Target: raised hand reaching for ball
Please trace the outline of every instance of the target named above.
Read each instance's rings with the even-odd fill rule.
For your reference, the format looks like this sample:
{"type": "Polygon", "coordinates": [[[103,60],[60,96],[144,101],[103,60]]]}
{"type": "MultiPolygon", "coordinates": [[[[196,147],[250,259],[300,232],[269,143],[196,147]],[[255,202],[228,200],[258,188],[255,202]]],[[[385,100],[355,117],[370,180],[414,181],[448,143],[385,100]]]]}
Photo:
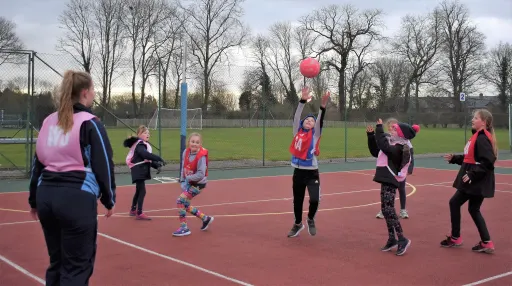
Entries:
{"type": "Polygon", "coordinates": [[[324,109],[329,101],[330,97],[330,92],[328,91],[322,96],[321,101],[321,105],[324,109]]]}
{"type": "Polygon", "coordinates": [[[303,86],[301,100],[306,100],[306,102],[307,102],[311,101],[312,97],[312,95],[311,95],[309,87],[305,86],[304,88],[303,86]]]}

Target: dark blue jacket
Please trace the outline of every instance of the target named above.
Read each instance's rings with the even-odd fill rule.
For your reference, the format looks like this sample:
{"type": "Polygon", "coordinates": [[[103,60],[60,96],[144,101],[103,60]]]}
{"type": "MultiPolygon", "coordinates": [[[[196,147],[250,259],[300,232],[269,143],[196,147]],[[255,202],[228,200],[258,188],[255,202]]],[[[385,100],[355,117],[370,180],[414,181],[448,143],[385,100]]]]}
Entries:
{"type": "MultiPolygon", "coordinates": [[[[84,183],[91,184],[97,187],[93,190],[101,202],[108,210],[114,208],[116,197],[116,187],[114,171],[113,153],[106,130],[101,122],[96,118],[82,123],[80,130],[80,143],[85,167],[90,164],[94,176],[86,176],[86,171],[72,171],[64,173],[57,173],[45,170],[45,166],[38,160],[37,154],[35,153],[29,188],[29,197],[28,201],[31,208],[36,208],[36,194],[38,186],[64,186],[73,188],[82,189],[84,183]],[[85,150],[90,147],[87,153],[85,150]]],[[[81,104],[74,104],[74,113],[84,111],[91,113],[93,112],[81,104]]]]}
{"type": "MultiPolygon", "coordinates": [[[[151,178],[150,167],[158,169],[165,164],[162,158],[156,155],[149,152],[146,146],[143,142],[139,142],[135,148],[133,157],[132,158],[132,163],[138,163],[147,160],[153,161],[150,164],[149,162],[133,166],[130,170],[131,170],[132,182],[150,180],[151,178]]],[[[129,137],[123,142],[123,146],[127,148],[131,148],[134,144],[138,142],[139,138],[135,137],[129,137]]]]}

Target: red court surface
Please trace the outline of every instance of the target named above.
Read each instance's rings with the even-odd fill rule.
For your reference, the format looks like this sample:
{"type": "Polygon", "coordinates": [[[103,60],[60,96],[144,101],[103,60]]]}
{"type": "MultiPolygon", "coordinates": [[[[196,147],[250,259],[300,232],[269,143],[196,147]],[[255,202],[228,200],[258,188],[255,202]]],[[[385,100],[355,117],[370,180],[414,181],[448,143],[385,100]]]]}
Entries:
{"type": "Polygon", "coordinates": [[[512,160],[499,160],[495,163],[495,167],[498,168],[512,168],[512,160]]]}
{"type": "MultiPolygon", "coordinates": [[[[401,220],[405,235],[413,242],[405,255],[401,257],[378,250],[387,240],[386,221],[374,218],[380,207],[380,186],[372,181],[373,170],[327,173],[321,173],[322,199],[316,218],[318,233],[313,238],[305,228],[297,238],[286,238],[287,234],[293,223],[293,212],[291,196],[291,176],[281,176],[210,181],[208,188],[191,202],[206,214],[214,216],[215,220],[207,231],[200,231],[200,220],[190,215],[188,221],[192,234],[187,237],[173,237],[172,233],[179,226],[175,201],[180,192],[178,184],[149,185],[145,205],[147,214],[153,217],[153,221],[138,221],[126,215],[134,190],[134,186],[118,187],[117,215],[106,220],[100,212],[97,259],[91,285],[325,285],[467,285],[478,281],[483,285],[512,285],[512,219],[510,208],[512,201],[512,175],[497,175],[497,197],[485,201],[481,208],[497,250],[493,255],[472,252],[471,247],[479,241],[478,233],[467,211],[467,205],[462,207],[462,232],[465,242],[463,247],[456,249],[439,248],[439,242],[449,233],[450,225],[448,202],[454,191],[451,185],[457,171],[420,168],[416,168],[413,176],[409,177],[407,208],[411,219],[401,220]]],[[[0,197],[0,285],[23,286],[44,284],[45,269],[49,263],[40,224],[31,220],[27,210],[27,193],[2,193],[0,197]]],[[[308,204],[306,198],[303,209],[306,214],[308,204]]]]}

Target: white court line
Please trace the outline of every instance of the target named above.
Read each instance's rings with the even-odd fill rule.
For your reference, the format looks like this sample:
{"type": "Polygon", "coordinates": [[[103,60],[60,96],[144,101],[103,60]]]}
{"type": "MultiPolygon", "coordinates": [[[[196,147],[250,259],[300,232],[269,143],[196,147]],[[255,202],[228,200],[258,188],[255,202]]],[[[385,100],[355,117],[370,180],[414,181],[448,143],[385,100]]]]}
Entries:
{"type": "Polygon", "coordinates": [[[31,221],[26,221],[12,222],[0,223],[0,226],[11,225],[19,224],[23,224],[37,222],[39,221],[37,220],[38,221],[34,220],[29,220],[31,221]]]}
{"type": "Polygon", "coordinates": [[[0,259],[9,265],[22,273],[27,276],[35,280],[40,283],[40,284],[45,285],[45,280],[31,273],[27,270],[19,265],[13,262],[2,255],[0,255],[0,259]]]}
{"type": "Polygon", "coordinates": [[[504,273],[498,275],[492,276],[488,278],[483,279],[472,283],[463,285],[464,286],[472,286],[481,284],[494,280],[505,277],[511,275],[512,275],[512,271],[504,273]]]}
{"type": "MultiPolygon", "coordinates": [[[[213,204],[204,205],[200,205],[194,206],[198,208],[205,207],[221,206],[228,205],[242,204],[255,203],[263,202],[280,201],[291,200],[294,198],[291,197],[287,198],[281,198],[267,199],[257,200],[243,201],[229,202],[213,204]]],[[[358,190],[345,192],[329,193],[325,194],[321,194],[321,196],[342,195],[347,194],[360,193],[374,191],[379,191],[381,188],[376,188],[374,189],[358,190]]],[[[147,210],[143,212],[147,213],[178,210],[178,208],[169,208],[167,209],[163,209],[147,210]]],[[[432,186],[436,186],[440,184],[452,183],[450,182],[443,182],[439,183],[429,184],[414,185],[415,187],[432,186]]],[[[305,198],[309,198],[309,195],[306,195],[305,198]]]]}
{"type": "Polygon", "coordinates": [[[236,283],[240,285],[248,286],[252,286],[254,285],[224,275],[204,268],[195,265],[169,256],[158,253],[142,247],[138,246],[108,235],[102,233],[98,233],[98,235],[102,236],[109,239],[119,243],[136,249],[156,256],[178,263],[195,269],[214,276],[236,283]]]}

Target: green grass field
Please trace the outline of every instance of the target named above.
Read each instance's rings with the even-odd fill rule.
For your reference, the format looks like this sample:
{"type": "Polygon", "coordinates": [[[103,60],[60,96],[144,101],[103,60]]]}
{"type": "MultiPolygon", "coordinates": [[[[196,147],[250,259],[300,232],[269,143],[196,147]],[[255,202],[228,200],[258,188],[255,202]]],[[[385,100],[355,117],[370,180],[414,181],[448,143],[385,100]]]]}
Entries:
{"type": "MultiPolygon", "coordinates": [[[[262,160],[263,154],[263,128],[216,128],[199,130],[203,137],[205,147],[210,150],[210,160],[229,160],[252,159],[262,160]]],[[[454,152],[461,152],[465,143],[464,129],[427,128],[423,127],[421,131],[413,141],[415,154],[454,152]]],[[[291,128],[266,128],[265,161],[271,161],[290,160],[288,149],[292,137],[291,128]]],[[[341,128],[326,128],[322,137],[320,159],[344,158],[345,138],[345,130],[341,128]]],[[[347,158],[370,157],[367,147],[365,128],[348,128],[347,158]]],[[[179,161],[180,137],[179,129],[162,130],[162,157],[168,161],[179,161]]],[[[107,130],[114,152],[114,160],[116,164],[124,164],[124,159],[129,149],[123,147],[123,140],[132,133],[129,129],[112,128],[107,130]]],[[[0,144],[0,151],[18,166],[25,166],[26,158],[24,144],[13,145],[9,144],[0,144]]],[[[508,130],[497,130],[498,142],[500,149],[509,149],[508,130]]],[[[151,143],[158,148],[158,130],[151,130],[151,143]]],[[[12,137],[17,130],[2,129],[0,133],[1,137],[12,137]]],[[[0,168],[13,167],[9,162],[0,156],[0,168]]],[[[24,137],[25,131],[23,130],[15,137],[24,137]]],[[[467,137],[471,137],[471,130],[467,131],[467,137]]],[[[188,134],[195,131],[189,129],[188,134]]],[[[152,151],[158,155],[158,150],[152,151]]]]}

